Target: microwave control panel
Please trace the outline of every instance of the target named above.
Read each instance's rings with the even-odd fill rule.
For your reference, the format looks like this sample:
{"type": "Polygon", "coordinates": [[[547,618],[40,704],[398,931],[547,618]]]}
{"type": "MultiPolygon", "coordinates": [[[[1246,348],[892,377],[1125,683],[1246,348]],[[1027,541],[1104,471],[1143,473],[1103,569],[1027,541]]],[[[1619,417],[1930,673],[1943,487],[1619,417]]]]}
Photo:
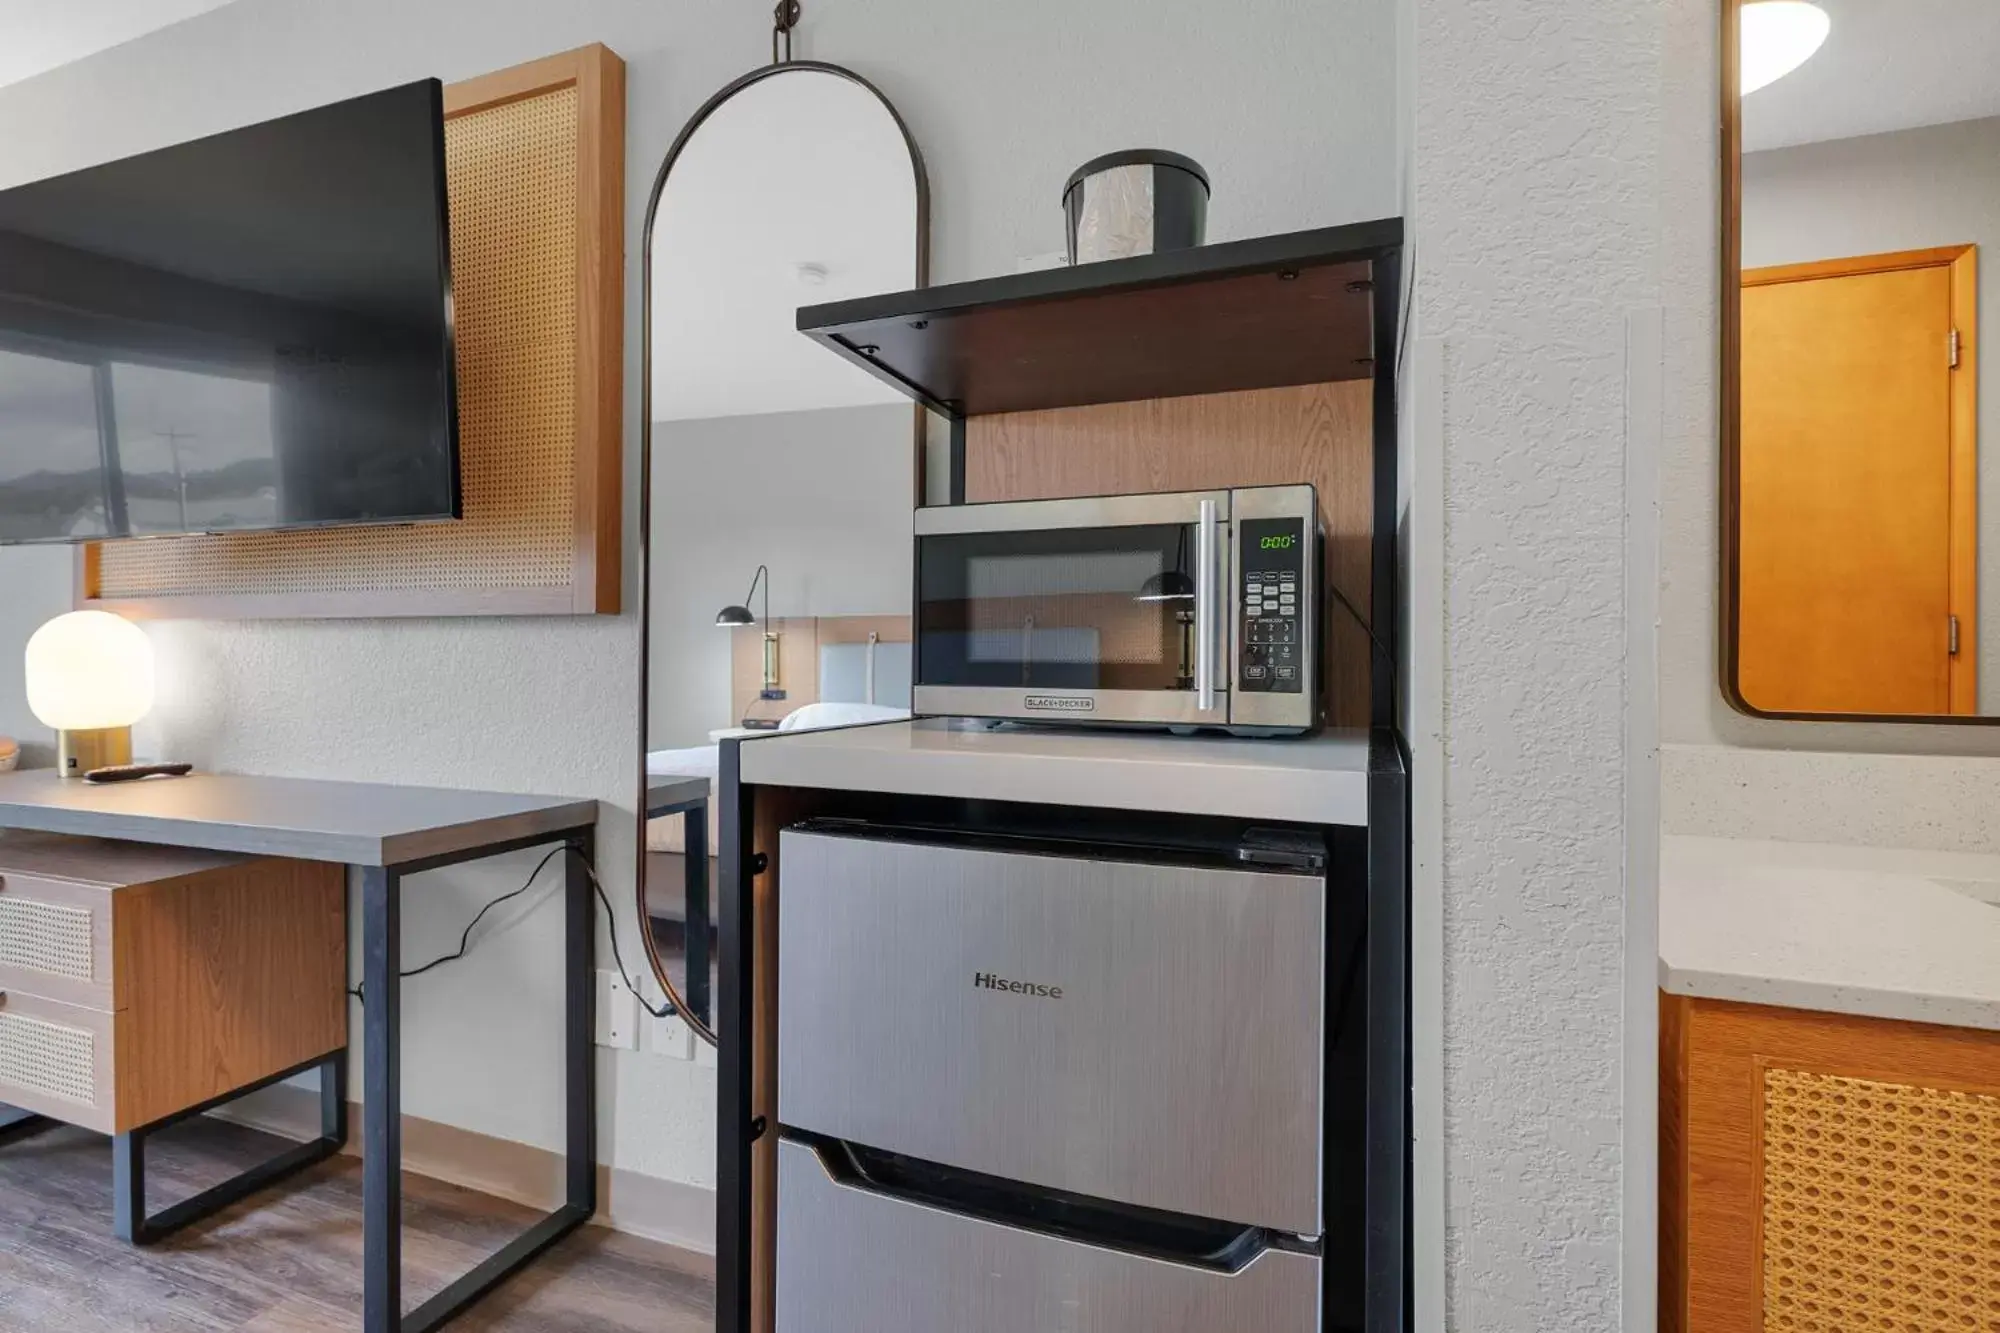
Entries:
{"type": "Polygon", "coordinates": [[[1302,693],[1306,661],[1304,633],[1309,626],[1303,606],[1305,563],[1309,546],[1304,520],[1276,518],[1238,520],[1238,567],[1240,580],[1237,689],[1250,692],[1302,693]]]}

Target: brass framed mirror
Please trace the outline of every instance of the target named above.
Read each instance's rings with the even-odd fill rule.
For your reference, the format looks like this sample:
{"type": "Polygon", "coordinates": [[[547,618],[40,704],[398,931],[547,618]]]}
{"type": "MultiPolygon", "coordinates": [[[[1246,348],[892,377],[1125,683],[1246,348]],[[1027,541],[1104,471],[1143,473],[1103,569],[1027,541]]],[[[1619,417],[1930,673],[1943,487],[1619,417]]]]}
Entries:
{"type": "Polygon", "coordinates": [[[798,307],[925,285],[928,267],[928,183],[921,155],[895,108],[863,77],[840,67],[785,55],[725,86],[696,113],[672,145],[654,183],[645,228],[640,550],[642,823],[637,902],[647,958],[667,1002],[699,1039],[716,1044],[718,966],[712,891],[719,840],[712,824],[719,743],[732,737],[908,714],[911,511],[921,487],[925,416],[906,399],[797,332],[798,307]]]}
{"type": "Polygon", "coordinates": [[[1989,723],[2000,719],[2000,567],[2000,459],[2000,438],[1980,428],[2000,406],[2000,395],[1984,392],[1979,332],[1984,248],[2000,239],[2000,10],[1991,0],[1724,0],[1722,42],[1721,689],[1746,714],[1787,719],[1989,723]]]}

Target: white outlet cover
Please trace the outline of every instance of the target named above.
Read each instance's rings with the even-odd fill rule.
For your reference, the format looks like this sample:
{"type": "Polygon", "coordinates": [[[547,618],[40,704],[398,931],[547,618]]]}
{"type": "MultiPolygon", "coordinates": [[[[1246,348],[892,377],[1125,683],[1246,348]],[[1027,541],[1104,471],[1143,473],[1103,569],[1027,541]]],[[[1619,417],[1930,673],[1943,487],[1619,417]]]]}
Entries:
{"type": "Polygon", "coordinates": [[[683,1061],[692,1058],[693,1032],[681,1018],[671,1015],[664,1018],[649,1019],[646,1025],[646,1049],[652,1053],[683,1061]]]}
{"type": "Polygon", "coordinates": [[[599,970],[598,975],[597,1044],[614,1049],[637,1050],[639,1033],[637,998],[615,971],[599,970]]]}

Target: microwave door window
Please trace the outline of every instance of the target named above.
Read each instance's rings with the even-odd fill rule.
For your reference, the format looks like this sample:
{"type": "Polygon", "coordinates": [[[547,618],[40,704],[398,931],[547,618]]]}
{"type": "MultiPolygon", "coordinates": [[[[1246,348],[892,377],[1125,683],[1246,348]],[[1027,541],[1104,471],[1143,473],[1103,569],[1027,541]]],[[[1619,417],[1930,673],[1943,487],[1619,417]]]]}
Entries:
{"type": "Polygon", "coordinates": [[[1184,690],[1193,688],[1193,535],[1189,525],[1153,525],[1141,527],[928,536],[919,541],[919,676],[924,684],[1055,690],[1184,690]]]}

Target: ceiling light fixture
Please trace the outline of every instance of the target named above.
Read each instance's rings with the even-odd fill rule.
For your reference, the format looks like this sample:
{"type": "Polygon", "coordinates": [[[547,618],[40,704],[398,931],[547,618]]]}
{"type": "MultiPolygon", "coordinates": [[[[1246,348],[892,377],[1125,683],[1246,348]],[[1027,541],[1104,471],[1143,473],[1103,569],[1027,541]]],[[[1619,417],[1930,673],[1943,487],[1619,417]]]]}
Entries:
{"type": "Polygon", "coordinates": [[[1807,0],[1758,0],[1744,5],[1741,12],[1740,95],[1748,95],[1795,71],[1817,52],[1829,36],[1831,21],[1825,9],[1807,0]]]}

